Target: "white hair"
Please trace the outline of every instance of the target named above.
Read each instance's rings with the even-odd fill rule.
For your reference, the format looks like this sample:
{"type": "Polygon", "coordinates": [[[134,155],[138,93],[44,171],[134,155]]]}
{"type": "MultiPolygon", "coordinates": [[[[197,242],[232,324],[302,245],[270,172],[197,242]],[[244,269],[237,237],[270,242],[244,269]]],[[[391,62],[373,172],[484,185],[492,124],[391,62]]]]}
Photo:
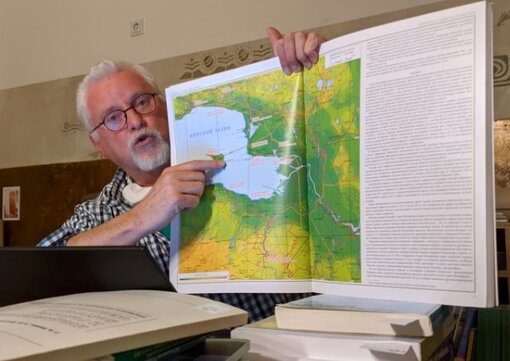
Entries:
{"type": "MultiPolygon", "coordinates": [[[[119,73],[124,70],[130,70],[141,76],[154,90],[163,101],[165,100],[152,74],[140,65],[121,61],[104,60],[91,68],[89,72],[80,83],[78,87],[76,96],[77,112],[78,116],[88,131],[91,132],[94,127],[94,123],[90,117],[90,112],[87,105],[87,94],[90,86],[103,79],[113,74],[119,73]]],[[[94,133],[91,135],[97,139],[94,133]]]]}

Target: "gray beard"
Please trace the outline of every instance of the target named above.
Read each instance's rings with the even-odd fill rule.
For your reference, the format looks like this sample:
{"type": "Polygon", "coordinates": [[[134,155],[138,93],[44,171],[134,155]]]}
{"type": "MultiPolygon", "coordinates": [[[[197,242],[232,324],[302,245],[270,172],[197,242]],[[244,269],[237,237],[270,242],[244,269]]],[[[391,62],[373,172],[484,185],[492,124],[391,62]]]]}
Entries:
{"type": "Polygon", "coordinates": [[[163,138],[159,132],[146,128],[144,128],[133,137],[129,145],[130,147],[132,158],[135,164],[140,170],[149,172],[157,169],[164,165],[169,165],[170,161],[170,146],[163,138]],[[154,144],[151,147],[157,147],[157,152],[153,155],[147,155],[142,151],[138,151],[134,148],[135,140],[142,134],[155,136],[154,144]]]}

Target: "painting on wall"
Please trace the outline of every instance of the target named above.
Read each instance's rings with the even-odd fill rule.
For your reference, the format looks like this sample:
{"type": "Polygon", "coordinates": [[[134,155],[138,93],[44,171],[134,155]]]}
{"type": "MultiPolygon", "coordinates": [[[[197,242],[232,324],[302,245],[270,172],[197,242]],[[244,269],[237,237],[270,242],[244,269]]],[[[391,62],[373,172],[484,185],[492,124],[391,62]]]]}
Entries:
{"type": "Polygon", "coordinates": [[[3,187],[3,196],[2,219],[5,221],[13,221],[20,220],[20,187],[19,186],[15,187],[3,187]]]}

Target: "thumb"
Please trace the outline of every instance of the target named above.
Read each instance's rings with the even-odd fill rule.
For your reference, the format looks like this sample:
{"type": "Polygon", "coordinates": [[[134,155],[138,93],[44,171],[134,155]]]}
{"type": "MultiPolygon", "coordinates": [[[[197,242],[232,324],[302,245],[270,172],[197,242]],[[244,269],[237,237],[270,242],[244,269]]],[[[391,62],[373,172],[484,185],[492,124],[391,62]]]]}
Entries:
{"type": "Polygon", "coordinates": [[[272,27],[268,27],[266,30],[266,32],[272,45],[275,55],[277,55],[276,44],[278,40],[282,39],[282,35],[276,28],[272,27]]]}

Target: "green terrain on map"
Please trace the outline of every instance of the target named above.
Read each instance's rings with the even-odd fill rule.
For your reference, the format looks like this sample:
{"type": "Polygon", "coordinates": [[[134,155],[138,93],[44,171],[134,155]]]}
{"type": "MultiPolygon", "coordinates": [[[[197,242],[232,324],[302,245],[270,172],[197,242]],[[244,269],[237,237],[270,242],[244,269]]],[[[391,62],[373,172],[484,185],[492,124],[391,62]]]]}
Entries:
{"type": "MultiPolygon", "coordinates": [[[[242,113],[246,124],[247,152],[250,156],[269,156],[281,159],[277,172],[286,176],[283,192],[275,193],[270,199],[256,199],[228,190],[221,183],[207,186],[200,205],[194,211],[181,213],[179,263],[179,274],[228,272],[228,280],[299,280],[318,279],[351,282],[360,282],[360,247],[359,104],[360,60],[325,68],[321,57],[320,63],[311,69],[288,77],[280,70],[179,96],[173,101],[176,122],[182,121],[198,104],[235,110],[242,113]]],[[[223,155],[208,154],[213,159],[223,159],[223,155]]]]}
{"type": "Polygon", "coordinates": [[[359,123],[360,61],[358,60],[325,69],[321,63],[305,73],[305,97],[307,130],[306,134],[307,160],[309,167],[308,196],[312,275],[314,279],[361,282],[360,247],[360,136],[359,123]]]}

